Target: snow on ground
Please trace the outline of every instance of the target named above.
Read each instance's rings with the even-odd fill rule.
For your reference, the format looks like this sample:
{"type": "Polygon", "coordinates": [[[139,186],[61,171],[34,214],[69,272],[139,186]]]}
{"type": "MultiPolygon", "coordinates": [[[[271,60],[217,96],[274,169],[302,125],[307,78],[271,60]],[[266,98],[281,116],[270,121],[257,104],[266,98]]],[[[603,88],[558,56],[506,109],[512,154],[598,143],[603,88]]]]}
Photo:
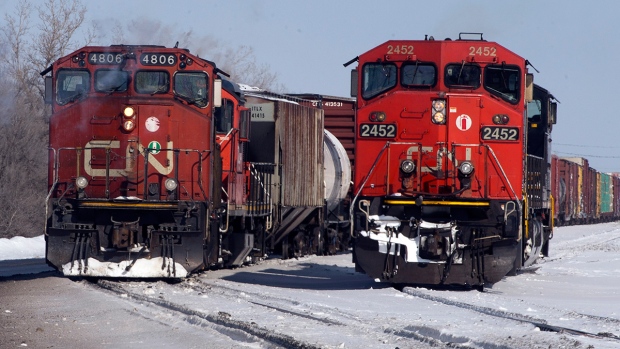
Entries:
{"type": "Polygon", "coordinates": [[[44,236],[41,235],[33,238],[28,238],[17,236],[10,239],[0,239],[0,260],[15,260],[20,259],[45,258],[45,243],[44,236]]]}
{"type": "MultiPolygon", "coordinates": [[[[516,276],[505,278],[483,292],[418,288],[408,287],[401,292],[383,284],[377,284],[364,275],[355,272],[349,254],[324,257],[308,257],[297,260],[269,260],[257,266],[204,273],[196,277],[195,282],[206,285],[204,293],[197,295],[190,289],[164,283],[145,283],[127,284],[145,295],[155,294],[162,298],[181,301],[188,307],[209,313],[214,310],[238,320],[258,323],[261,327],[284,333],[294,332],[296,336],[312,343],[316,340],[329,348],[395,348],[392,333],[408,331],[447,342],[459,343],[468,348],[511,348],[522,347],[599,349],[620,347],[618,339],[601,339],[542,331],[532,324],[509,319],[524,318],[595,334],[620,335],[620,222],[604,224],[556,228],[551,244],[550,255],[516,276]],[[315,328],[301,317],[275,311],[276,308],[285,308],[332,321],[337,325],[315,328]],[[375,341],[371,346],[358,334],[367,332],[375,341]],[[270,307],[261,307],[258,303],[264,303],[270,307]]],[[[0,239],[0,260],[41,258],[44,254],[44,238],[30,238],[0,239]]],[[[416,347],[414,340],[409,339],[397,343],[400,348],[416,347]]]]}

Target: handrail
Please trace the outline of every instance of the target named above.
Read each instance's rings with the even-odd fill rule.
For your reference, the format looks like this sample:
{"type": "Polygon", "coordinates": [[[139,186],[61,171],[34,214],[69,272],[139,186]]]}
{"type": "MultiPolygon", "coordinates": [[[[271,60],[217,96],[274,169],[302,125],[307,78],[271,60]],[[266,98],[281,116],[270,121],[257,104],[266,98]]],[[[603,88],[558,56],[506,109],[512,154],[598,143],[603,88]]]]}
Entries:
{"type": "MultiPolygon", "coordinates": [[[[112,168],[110,166],[112,160],[113,148],[96,146],[92,147],[62,147],[55,149],[50,147],[49,150],[53,152],[53,183],[46,197],[46,206],[52,195],[55,188],[60,180],[60,173],[61,152],[66,151],[77,151],[78,155],[76,160],[76,177],[81,175],[80,170],[88,160],[79,155],[82,152],[91,151],[96,149],[105,151],[105,168],[101,169],[91,169],[91,171],[101,171],[104,173],[96,174],[89,174],[92,178],[100,177],[104,177],[106,182],[105,195],[106,199],[110,199],[109,186],[112,177],[118,176],[128,169],[112,168]]],[[[207,160],[212,151],[206,150],[171,148],[160,149],[160,151],[171,152],[171,163],[163,168],[163,164],[156,163],[157,167],[168,169],[173,165],[174,173],[172,169],[168,175],[172,175],[179,181],[179,170],[178,166],[180,152],[197,154],[198,170],[198,178],[195,182],[201,191],[204,197],[208,197],[204,189],[202,174],[203,162],[207,160]]],[[[148,168],[151,164],[149,160],[150,149],[140,145],[138,150],[144,157],[144,198],[146,199],[148,192],[148,168]]],[[[111,140],[104,144],[111,144],[111,140]]],[[[190,201],[194,197],[190,194],[190,201]]]]}
{"type": "Polygon", "coordinates": [[[354,218],[353,214],[355,205],[355,202],[358,198],[362,190],[366,184],[370,177],[374,171],[379,161],[383,155],[386,149],[389,148],[390,143],[391,142],[387,141],[377,156],[368,174],[367,174],[352,201],[350,207],[349,217],[350,221],[350,236],[354,238],[354,218]]]}
{"type": "MultiPolygon", "coordinates": [[[[520,212],[522,212],[523,207],[514,188],[503,167],[491,146],[487,144],[457,144],[453,143],[451,147],[483,147],[487,149],[487,154],[493,161],[497,167],[501,175],[502,181],[508,186],[511,196],[518,206],[520,212]]],[[[387,141],[377,156],[368,174],[364,178],[361,185],[358,189],[351,203],[350,209],[350,233],[351,237],[354,237],[354,215],[355,203],[369,179],[376,169],[377,165],[387,149],[392,145],[403,144],[405,145],[412,144],[420,146],[417,142],[413,143],[405,142],[391,142],[387,141]]]]}

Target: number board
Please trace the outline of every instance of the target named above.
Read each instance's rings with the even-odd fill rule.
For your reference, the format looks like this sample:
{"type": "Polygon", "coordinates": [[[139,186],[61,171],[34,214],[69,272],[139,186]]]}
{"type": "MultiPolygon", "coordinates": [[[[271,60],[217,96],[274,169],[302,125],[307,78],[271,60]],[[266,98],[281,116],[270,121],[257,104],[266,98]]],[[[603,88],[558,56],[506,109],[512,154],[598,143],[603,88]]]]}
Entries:
{"type": "Polygon", "coordinates": [[[512,127],[481,127],[481,136],[482,140],[501,141],[519,141],[519,129],[512,127]]]}
{"type": "Polygon", "coordinates": [[[91,64],[98,65],[102,64],[109,65],[117,65],[122,63],[124,59],[124,54],[120,53],[102,52],[92,52],[88,54],[88,62],[91,64]]]}
{"type": "Polygon", "coordinates": [[[395,138],[397,133],[397,126],[394,124],[360,124],[360,132],[359,136],[362,137],[385,138],[395,138]]]}
{"type": "Polygon", "coordinates": [[[140,57],[140,61],[142,65],[153,66],[172,66],[176,64],[177,58],[175,54],[167,53],[143,53],[140,57]]]}

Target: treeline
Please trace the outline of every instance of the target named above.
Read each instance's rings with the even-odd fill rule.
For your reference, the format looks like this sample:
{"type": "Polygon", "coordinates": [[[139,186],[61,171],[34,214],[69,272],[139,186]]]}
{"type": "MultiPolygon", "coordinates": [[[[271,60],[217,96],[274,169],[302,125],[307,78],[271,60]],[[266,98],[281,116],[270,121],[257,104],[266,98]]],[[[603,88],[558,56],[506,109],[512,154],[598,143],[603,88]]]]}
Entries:
{"type": "Polygon", "coordinates": [[[43,6],[35,7],[30,1],[22,0],[13,11],[5,14],[0,30],[0,80],[4,84],[0,91],[0,238],[19,236],[31,237],[43,234],[45,218],[45,198],[48,192],[47,184],[48,164],[48,123],[51,109],[43,103],[44,79],[39,75],[57,59],[82,46],[91,44],[100,45],[121,44],[125,43],[173,46],[176,42],[205,58],[214,61],[236,81],[277,91],[284,90],[269,66],[258,63],[252,47],[244,46],[230,48],[209,36],[195,37],[192,30],[179,32],[163,24],[159,20],[143,19],[115,26],[110,38],[101,36],[97,21],[85,24],[86,6],[79,0],[46,0],[43,6]]]}

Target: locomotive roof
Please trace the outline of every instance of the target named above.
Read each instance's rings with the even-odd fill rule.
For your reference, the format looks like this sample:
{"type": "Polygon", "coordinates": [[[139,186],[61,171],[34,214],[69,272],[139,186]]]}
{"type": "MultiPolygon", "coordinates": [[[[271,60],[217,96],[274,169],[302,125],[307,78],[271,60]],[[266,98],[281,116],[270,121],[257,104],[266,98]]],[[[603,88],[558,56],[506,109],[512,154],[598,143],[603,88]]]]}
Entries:
{"type": "Polygon", "coordinates": [[[482,39],[482,34],[475,34],[480,35],[480,39],[466,39],[461,36],[468,33],[461,33],[458,39],[454,40],[447,38],[443,40],[436,40],[431,36],[427,36],[421,40],[389,40],[365,52],[359,56],[345,64],[345,66],[357,60],[370,61],[374,61],[378,60],[385,61],[431,61],[435,62],[442,61],[459,61],[463,60],[471,62],[484,63],[514,62],[519,61],[525,64],[525,59],[496,42],[489,41],[482,39]]]}

